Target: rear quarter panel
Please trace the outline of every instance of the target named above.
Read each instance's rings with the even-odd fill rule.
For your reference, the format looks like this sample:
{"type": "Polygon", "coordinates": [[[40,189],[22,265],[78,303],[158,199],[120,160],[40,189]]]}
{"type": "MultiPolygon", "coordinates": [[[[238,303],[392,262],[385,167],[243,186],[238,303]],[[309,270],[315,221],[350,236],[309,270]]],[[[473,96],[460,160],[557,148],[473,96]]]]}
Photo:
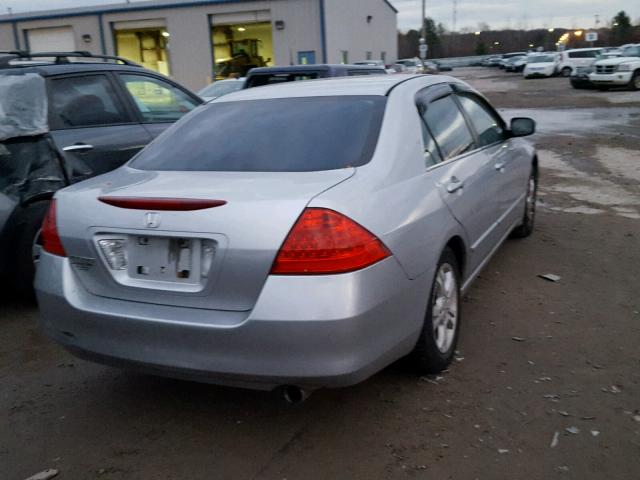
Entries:
{"type": "Polygon", "coordinates": [[[427,170],[423,156],[423,146],[419,118],[414,98],[417,91],[425,87],[419,82],[408,82],[399,86],[390,94],[377,147],[372,159],[368,164],[357,168],[356,174],[347,181],[325,192],[313,200],[309,206],[330,208],[342,212],[362,225],[381,239],[390,250],[409,278],[414,279],[424,274],[431,274],[444,247],[453,236],[458,235],[467,243],[462,227],[453,217],[441,199],[436,184],[437,176],[427,170]]]}

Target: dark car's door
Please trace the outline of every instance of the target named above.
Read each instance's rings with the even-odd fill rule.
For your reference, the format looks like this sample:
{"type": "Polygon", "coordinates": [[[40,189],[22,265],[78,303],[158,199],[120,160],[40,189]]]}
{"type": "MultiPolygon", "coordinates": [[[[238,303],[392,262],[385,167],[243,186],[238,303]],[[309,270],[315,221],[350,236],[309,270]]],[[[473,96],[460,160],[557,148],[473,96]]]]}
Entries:
{"type": "Polygon", "coordinates": [[[48,78],[49,110],[49,120],[52,137],[58,148],[63,152],[70,174],[70,180],[74,182],[113,170],[126,162],[150,141],[151,137],[145,128],[137,122],[135,115],[128,106],[116,83],[109,73],[80,73],[48,78]]]}
{"type": "Polygon", "coordinates": [[[124,72],[119,72],[115,75],[123,88],[128,102],[137,115],[139,120],[150,136],[154,138],[183,116],[201,104],[202,100],[173,83],[152,74],[124,72]]]}

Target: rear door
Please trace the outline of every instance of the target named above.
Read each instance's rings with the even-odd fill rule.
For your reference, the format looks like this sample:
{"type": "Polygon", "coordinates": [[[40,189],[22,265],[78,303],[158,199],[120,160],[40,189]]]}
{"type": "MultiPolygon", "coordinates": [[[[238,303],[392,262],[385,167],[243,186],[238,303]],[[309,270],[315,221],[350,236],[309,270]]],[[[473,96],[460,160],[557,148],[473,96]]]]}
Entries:
{"type": "Polygon", "coordinates": [[[52,138],[62,152],[71,171],[71,181],[74,182],[110,171],[122,165],[150,141],[151,137],[143,127],[139,124],[124,100],[112,78],[108,73],[83,73],[48,78],[49,110],[49,120],[52,138]]]}
{"type": "Polygon", "coordinates": [[[437,176],[440,194],[452,213],[464,228],[472,253],[469,263],[469,271],[473,272],[476,268],[492,250],[499,239],[498,233],[495,227],[498,217],[497,199],[500,194],[499,185],[496,179],[493,157],[484,150],[478,148],[473,134],[450,86],[440,85],[425,90],[418,97],[418,105],[425,127],[424,132],[427,164],[431,163],[432,173],[437,176]]]}
{"type": "Polygon", "coordinates": [[[125,92],[128,101],[131,107],[135,112],[140,122],[152,138],[156,137],[173,123],[201,104],[202,100],[179,86],[159,77],[149,74],[140,73],[118,72],[116,75],[125,92]]]}

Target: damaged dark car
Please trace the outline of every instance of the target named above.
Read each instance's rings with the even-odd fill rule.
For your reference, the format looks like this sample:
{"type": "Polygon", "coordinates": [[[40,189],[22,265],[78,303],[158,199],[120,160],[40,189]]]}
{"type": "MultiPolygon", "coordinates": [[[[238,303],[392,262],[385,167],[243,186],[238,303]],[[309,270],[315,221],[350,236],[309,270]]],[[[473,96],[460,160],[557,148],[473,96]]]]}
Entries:
{"type": "Polygon", "coordinates": [[[119,57],[95,56],[85,52],[48,53],[6,52],[0,55],[0,279],[18,293],[28,296],[32,295],[32,282],[40,251],[40,229],[51,198],[56,191],[66,186],[112,170],[123,164],[171,124],[203,102],[199,97],[165,77],[119,57]]]}

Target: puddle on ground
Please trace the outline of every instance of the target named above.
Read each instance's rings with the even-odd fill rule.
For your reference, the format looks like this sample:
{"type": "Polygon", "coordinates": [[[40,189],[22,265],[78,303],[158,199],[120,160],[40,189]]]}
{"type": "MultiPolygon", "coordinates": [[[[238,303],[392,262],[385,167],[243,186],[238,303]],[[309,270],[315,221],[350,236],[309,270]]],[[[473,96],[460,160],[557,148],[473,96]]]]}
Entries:
{"type": "MultiPolygon", "coordinates": [[[[548,206],[551,210],[590,215],[596,214],[607,213],[631,219],[640,219],[640,198],[629,191],[622,186],[606,178],[593,174],[589,174],[578,170],[563,160],[561,156],[549,150],[539,150],[538,154],[541,167],[545,174],[553,182],[541,182],[542,193],[559,193],[566,194],[571,200],[565,205],[556,205],[548,206]]],[[[599,157],[600,163],[614,175],[635,178],[640,172],[633,151],[626,149],[603,149],[605,153],[599,157]]]]}
{"type": "Polygon", "coordinates": [[[536,121],[538,134],[548,135],[605,133],[618,133],[621,127],[630,127],[632,122],[640,123],[640,108],[605,107],[607,108],[583,108],[561,109],[498,109],[507,122],[514,117],[530,117],[536,121]]]}

